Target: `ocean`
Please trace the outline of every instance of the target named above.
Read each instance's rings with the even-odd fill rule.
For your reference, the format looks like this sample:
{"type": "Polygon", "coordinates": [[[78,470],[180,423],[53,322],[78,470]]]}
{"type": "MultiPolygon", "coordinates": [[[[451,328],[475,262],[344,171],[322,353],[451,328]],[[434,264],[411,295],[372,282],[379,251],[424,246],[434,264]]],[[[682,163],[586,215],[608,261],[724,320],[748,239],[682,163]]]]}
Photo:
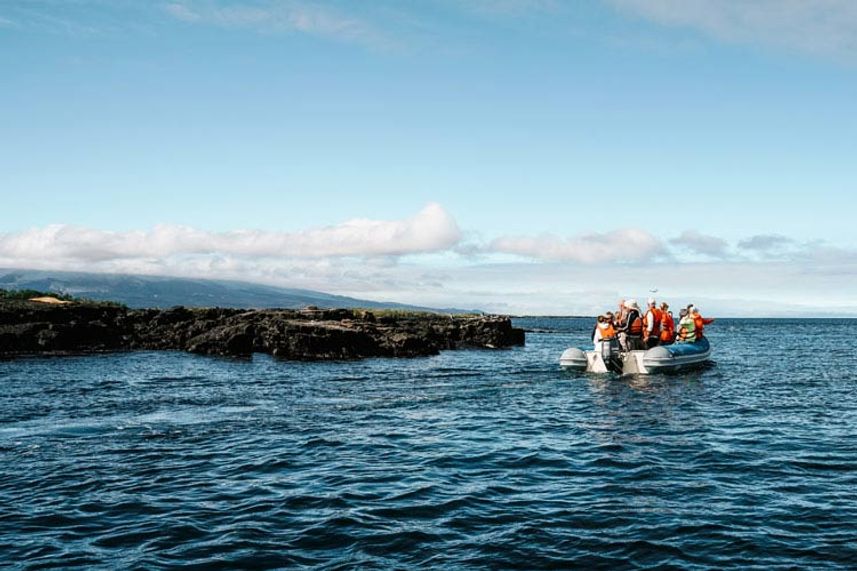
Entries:
{"type": "Polygon", "coordinates": [[[857,568],[857,356],[851,339],[857,320],[720,320],[707,328],[714,352],[711,366],[691,373],[621,378],[566,372],[557,363],[566,346],[587,346],[592,319],[526,318],[515,323],[528,329],[527,346],[506,350],[461,350],[426,358],[306,363],[280,361],[263,354],[244,361],[168,352],[142,352],[56,358],[30,358],[0,362],[0,564],[13,568],[398,568],[467,569],[502,568],[857,568]]]}

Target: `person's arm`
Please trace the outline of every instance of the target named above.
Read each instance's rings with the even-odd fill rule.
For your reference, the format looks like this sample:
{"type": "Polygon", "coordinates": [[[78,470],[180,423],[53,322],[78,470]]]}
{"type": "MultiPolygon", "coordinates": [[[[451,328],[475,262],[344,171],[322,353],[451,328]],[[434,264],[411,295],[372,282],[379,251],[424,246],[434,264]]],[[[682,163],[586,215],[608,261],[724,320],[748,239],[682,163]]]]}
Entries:
{"type": "Polygon", "coordinates": [[[708,325],[714,322],[716,320],[713,318],[703,318],[702,321],[704,325],[708,325]]]}
{"type": "Polygon", "coordinates": [[[649,309],[646,315],[647,327],[646,329],[647,335],[651,335],[654,328],[655,315],[653,311],[649,309]]]}

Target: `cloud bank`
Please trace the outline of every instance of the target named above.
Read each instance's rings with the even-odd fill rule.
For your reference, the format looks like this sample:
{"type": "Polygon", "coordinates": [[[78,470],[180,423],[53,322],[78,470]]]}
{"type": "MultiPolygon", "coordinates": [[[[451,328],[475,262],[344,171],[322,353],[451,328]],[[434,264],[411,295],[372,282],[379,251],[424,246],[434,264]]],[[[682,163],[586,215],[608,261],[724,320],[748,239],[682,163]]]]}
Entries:
{"type": "Polygon", "coordinates": [[[792,239],[781,235],[773,234],[767,234],[765,235],[755,235],[743,240],[738,243],[738,248],[750,251],[765,252],[765,253],[781,249],[794,243],[792,239]]]}
{"type": "Polygon", "coordinates": [[[239,230],[227,232],[209,232],[182,226],[160,225],[148,231],[115,232],[65,225],[55,225],[8,234],[0,234],[0,257],[6,264],[30,260],[85,263],[138,259],[159,259],[181,255],[205,255],[214,254],[247,258],[320,258],[354,256],[397,256],[444,251],[455,245],[461,239],[461,231],[452,216],[438,204],[429,204],[413,217],[396,221],[354,219],[338,225],[292,233],[251,230],[239,230]]]}
{"type": "Polygon", "coordinates": [[[382,33],[369,23],[357,17],[344,14],[330,7],[317,2],[304,2],[296,0],[249,2],[227,4],[194,0],[179,1],[164,5],[166,12],[175,19],[191,24],[206,24],[230,28],[245,28],[268,33],[301,33],[333,40],[357,43],[372,47],[383,47],[388,41],[382,33]]]}
{"type": "Polygon", "coordinates": [[[600,263],[647,261],[664,255],[666,251],[663,242],[648,232],[637,229],[623,229],[604,233],[591,233],[572,238],[562,238],[550,235],[536,237],[518,236],[501,237],[489,242],[485,252],[511,254],[534,259],[575,262],[587,264],[600,263]]]}
{"type": "Polygon", "coordinates": [[[830,55],[853,60],[857,55],[857,2],[849,0],[607,0],[623,12],[639,16],[665,26],[696,29],[713,38],[727,43],[756,44],[779,47],[816,55],[830,55]]]}
{"type": "Polygon", "coordinates": [[[774,260],[783,261],[825,261],[856,258],[854,252],[817,241],[801,242],[776,234],[753,235],[732,244],[721,238],[689,229],[670,239],[661,238],[643,229],[623,228],[601,233],[585,233],[574,236],[538,235],[501,235],[487,241],[464,240],[464,234],[451,214],[439,204],[430,203],[413,216],[399,220],[351,219],[336,225],[286,232],[245,229],[221,232],[215,232],[177,225],[159,225],[147,230],[111,231],[71,225],[53,225],[0,234],[0,265],[31,267],[33,263],[56,264],[58,268],[86,264],[111,264],[111,268],[136,261],[147,264],[159,264],[171,259],[181,259],[186,265],[192,260],[228,259],[243,263],[277,260],[302,260],[313,263],[338,258],[373,259],[375,264],[408,256],[427,254],[446,254],[484,262],[513,259],[581,265],[612,265],[709,260],[738,262],[774,260]]]}
{"type": "Polygon", "coordinates": [[[694,230],[686,230],[678,237],[670,240],[670,243],[674,245],[696,254],[718,258],[722,258],[726,256],[729,243],[721,238],[706,235],[694,230]]]}
{"type": "Polygon", "coordinates": [[[429,204],[412,216],[396,220],[351,219],[335,225],[290,232],[251,230],[213,232],[182,226],[160,225],[149,230],[107,231],[64,224],[0,234],[0,267],[87,271],[244,280],[422,305],[470,307],[516,313],[593,314],[626,295],[641,297],[653,288],[669,301],[698,301],[722,315],[809,315],[857,313],[857,250],[816,241],[802,242],[777,234],[759,234],[732,242],[690,230],[668,239],[637,228],[571,236],[499,236],[487,241],[468,241],[453,216],[439,204],[429,204]]]}

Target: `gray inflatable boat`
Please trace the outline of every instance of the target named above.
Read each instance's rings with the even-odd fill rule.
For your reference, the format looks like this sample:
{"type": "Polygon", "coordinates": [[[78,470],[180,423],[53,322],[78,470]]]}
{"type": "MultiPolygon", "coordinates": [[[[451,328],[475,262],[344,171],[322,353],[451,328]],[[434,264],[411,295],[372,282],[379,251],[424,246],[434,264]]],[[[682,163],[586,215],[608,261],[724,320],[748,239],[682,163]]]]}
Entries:
{"type": "Polygon", "coordinates": [[[609,344],[605,343],[601,351],[568,348],[560,358],[560,365],[564,368],[594,373],[647,374],[685,370],[702,366],[710,359],[711,347],[708,339],[704,338],[694,343],[676,343],[671,345],[659,346],[648,350],[620,351],[617,343],[609,344]]]}

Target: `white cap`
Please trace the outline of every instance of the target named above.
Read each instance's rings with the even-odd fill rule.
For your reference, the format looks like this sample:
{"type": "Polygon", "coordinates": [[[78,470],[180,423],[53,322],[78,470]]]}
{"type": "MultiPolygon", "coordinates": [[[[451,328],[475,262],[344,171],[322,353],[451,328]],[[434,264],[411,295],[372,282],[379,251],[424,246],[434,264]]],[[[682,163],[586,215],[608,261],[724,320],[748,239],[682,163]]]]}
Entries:
{"type": "Polygon", "coordinates": [[[652,305],[656,303],[656,300],[654,299],[655,298],[649,297],[647,301],[648,306],[649,305],[652,305]]]}
{"type": "Polygon", "coordinates": [[[637,301],[634,299],[628,299],[630,300],[626,300],[624,306],[628,309],[639,309],[637,301]]]}

